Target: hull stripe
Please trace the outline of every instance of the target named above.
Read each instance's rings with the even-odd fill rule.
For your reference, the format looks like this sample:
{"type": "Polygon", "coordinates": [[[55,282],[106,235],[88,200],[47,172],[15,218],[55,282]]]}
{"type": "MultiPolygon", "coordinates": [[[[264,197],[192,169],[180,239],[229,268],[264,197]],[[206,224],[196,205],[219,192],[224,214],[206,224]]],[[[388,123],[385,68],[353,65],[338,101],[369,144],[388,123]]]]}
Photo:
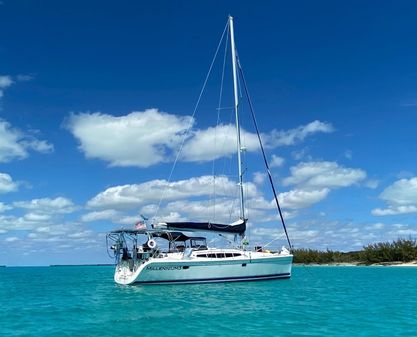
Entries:
{"type": "Polygon", "coordinates": [[[232,277],[214,278],[192,279],[174,280],[166,280],[144,281],[137,281],[133,284],[163,284],[176,283],[174,284],[183,283],[196,283],[227,282],[250,281],[265,280],[283,278],[290,278],[291,274],[289,273],[281,273],[279,274],[271,274],[267,275],[249,276],[232,277]]]}

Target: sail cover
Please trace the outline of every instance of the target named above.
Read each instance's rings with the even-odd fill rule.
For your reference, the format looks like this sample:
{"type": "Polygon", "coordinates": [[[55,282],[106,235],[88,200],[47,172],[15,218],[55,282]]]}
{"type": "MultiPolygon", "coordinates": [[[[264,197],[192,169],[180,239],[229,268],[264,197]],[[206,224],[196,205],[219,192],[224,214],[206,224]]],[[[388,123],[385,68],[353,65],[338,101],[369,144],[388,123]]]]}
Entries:
{"type": "Polygon", "coordinates": [[[222,224],[207,222],[165,222],[152,225],[156,229],[178,230],[187,231],[210,231],[228,233],[239,234],[243,234],[246,229],[246,220],[239,220],[235,222],[230,224],[222,224]]]}

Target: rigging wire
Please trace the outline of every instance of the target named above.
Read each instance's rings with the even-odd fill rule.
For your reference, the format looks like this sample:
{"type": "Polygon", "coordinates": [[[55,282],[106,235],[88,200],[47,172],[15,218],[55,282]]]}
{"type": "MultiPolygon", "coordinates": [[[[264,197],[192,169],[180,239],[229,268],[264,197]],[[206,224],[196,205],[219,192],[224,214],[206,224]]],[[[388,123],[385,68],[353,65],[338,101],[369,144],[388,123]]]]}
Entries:
{"type": "Polygon", "coordinates": [[[290,250],[292,249],[291,241],[290,241],[285,223],[281,209],[273,182],[272,176],[270,170],[267,159],[266,155],[260,135],[258,125],[256,119],[254,110],[247,86],[243,71],[238,56],[237,57],[237,62],[238,66],[242,79],[245,92],[248,102],[252,117],[257,134],[260,145],[261,150],[266,168],[273,193],[282,224],[289,246],[290,250]]]}
{"type": "MultiPolygon", "coordinates": [[[[241,149],[240,149],[242,156],[241,160],[241,164],[243,164],[242,176],[246,174],[247,173],[246,146],[245,147],[246,141],[246,134],[243,132],[241,132],[241,149]]],[[[244,106],[240,104],[241,103],[243,98],[241,81],[239,75],[237,78],[238,89],[239,95],[239,106],[238,104],[239,112],[239,116],[242,117],[244,113],[244,106]]],[[[244,130],[244,122],[243,118],[240,118],[240,131],[244,130]]],[[[247,195],[247,188],[248,184],[244,184],[244,194],[247,195]]],[[[249,219],[249,214],[246,210],[246,218],[249,219]]],[[[244,199],[244,208],[246,205],[246,199],[244,199]]]]}
{"type": "MultiPolygon", "coordinates": [[[[232,156],[225,155],[223,158],[221,173],[220,175],[225,177],[227,178],[231,178],[235,179],[236,177],[235,175],[231,175],[230,173],[232,170],[232,156]],[[226,174],[226,172],[229,173],[229,174],[226,174]]],[[[232,202],[231,207],[229,211],[229,222],[232,222],[232,216],[233,210],[234,208],[235,198],[238,198],[238,194],[239,192],[237,187],[236,189],[236,194],[232,200],[232,202]]],[[[230,110],[229,121],[227,125],[231,125],[234,117],[234,109],[233,107],[230,107],[226,108],[222,108],[225,109],[230,110]]],[[[224,149],[228,140],[228,136],[225,136],[222,143],[221,147],[218,149],[222,150],[224,149]]],[[[223,185],[223,193],[227,193],[227,191],[225,185],[223,185]]]]}
{"type": "Polygon", "coordinates": [[[262,248],[265,248],[272,244],[274,242],[282,238],[283,236],[283,234],[280,235],[276,237],[272,240],[266,244],[262,246],[264,247],[262,248]]]}
{"type": "Polygon", "coordinates": [[[214,55],[207,74],[201,90],[198,97],[196,104],[195,104],[191,118],[189,120],[189,124],[184,135],[179,149],[176,155],[176,157],[172,167],[168,178],[168,182],[167,186],[163,191],[153,218],[155,219],[159,211],[161,204],[164,199],[166,194],[166,190],[167,190],[171,181],[174,170],[178,161],[184,145],[186,138],[187,138],[193,124],[195,115],[201,100],[204,91],[212,70],[214,64],[218,54],[219,50],[225,34],[229,26],[229,20],[228,20],[222,34],[214,55]]]}
{"type": "MultiPolygon", "coordinates": [[[[222,71],[221,82],[219,96],[217,112],[217,118],[215,131],[214,144],[214,148],[216,152],[217,146],[217,130],[220,120],[220,114],[222,101],[223,91],[224,80],[225,72],[226,60],[228,44],[229,32],[230,28],[228,25],[228,32],[226,35],[225,46],[224,51],[222,71]]],[[[216,217],[216,183],[215,166],[216,156],[215,158],[214,156],[212,165],[213,187],[213,221],[215,221],[216,217]]]]}
{"type": "MultiPolygon", "coordinates": [[[[242,173],[242,176],[248,173],[247,159],[246,136],[245,132],[241,132],[241,140],[242,138],[241,147],[242,158],[241,163],[244,165],[242,173]]],[[[244,105],[240,104],[243,100],[242,85],[240,76],[238,76],[237,81],[239,97],[239,106],[238,106],[240,113],[238,114],[242,117],[244,115],[244,105]]],[[[250,219],[250,209],[246,208],[247,202],[247,198],[244,198],[244,206],[246,213],[246,219],[250,219]]],[[[247,227],[245,234],[250,241],[251,234],[250,227],[247,227]]],[[[243,188],[244,190],[244,195],[248,196],[248,184],[246,183],[243,188]]],[[[244,131],[244,121],[241,117],[240,122],[240,129],[244,131]]],[[[236,51],[236,60],[237,58],[237,49],[236,51]]]]}

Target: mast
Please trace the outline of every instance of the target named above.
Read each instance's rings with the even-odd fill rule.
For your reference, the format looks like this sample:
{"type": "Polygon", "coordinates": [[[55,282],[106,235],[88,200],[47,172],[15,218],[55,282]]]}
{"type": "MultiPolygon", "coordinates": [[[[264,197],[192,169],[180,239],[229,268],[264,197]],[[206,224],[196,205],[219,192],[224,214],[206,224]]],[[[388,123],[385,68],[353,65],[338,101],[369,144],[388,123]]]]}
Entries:
{"type": "Polygon", "coordinates": [[[238,111],[239,101],[238,93],[237,76],[236,53],[235,47],[234,34],[233,17],[229,15],[230,36],[232,59],[233,80],[234,96],[234,105],[236,126],[237,144],[237,151],[238,169],[239,179],[238,186],[239,184],[240,204],[240,219],[245,220],[244,202],[243,185],[243,175],[242,170],[241,151],[242,153],[239,119],[238,111]]]}

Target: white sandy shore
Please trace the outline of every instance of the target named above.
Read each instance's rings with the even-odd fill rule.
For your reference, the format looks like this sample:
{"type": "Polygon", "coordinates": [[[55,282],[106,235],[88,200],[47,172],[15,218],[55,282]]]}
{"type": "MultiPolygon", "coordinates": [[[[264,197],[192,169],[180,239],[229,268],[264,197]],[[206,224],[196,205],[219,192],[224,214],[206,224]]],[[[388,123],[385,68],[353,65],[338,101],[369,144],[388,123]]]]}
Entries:
{"type": "Polygon", "coordinates": [[[396,262],[386,264],[386,266],[404,267],[417,267],[417,261],[412,261],[410,262],[405,262],[407,263],[403,262],[395,263],[396,262]]]}

